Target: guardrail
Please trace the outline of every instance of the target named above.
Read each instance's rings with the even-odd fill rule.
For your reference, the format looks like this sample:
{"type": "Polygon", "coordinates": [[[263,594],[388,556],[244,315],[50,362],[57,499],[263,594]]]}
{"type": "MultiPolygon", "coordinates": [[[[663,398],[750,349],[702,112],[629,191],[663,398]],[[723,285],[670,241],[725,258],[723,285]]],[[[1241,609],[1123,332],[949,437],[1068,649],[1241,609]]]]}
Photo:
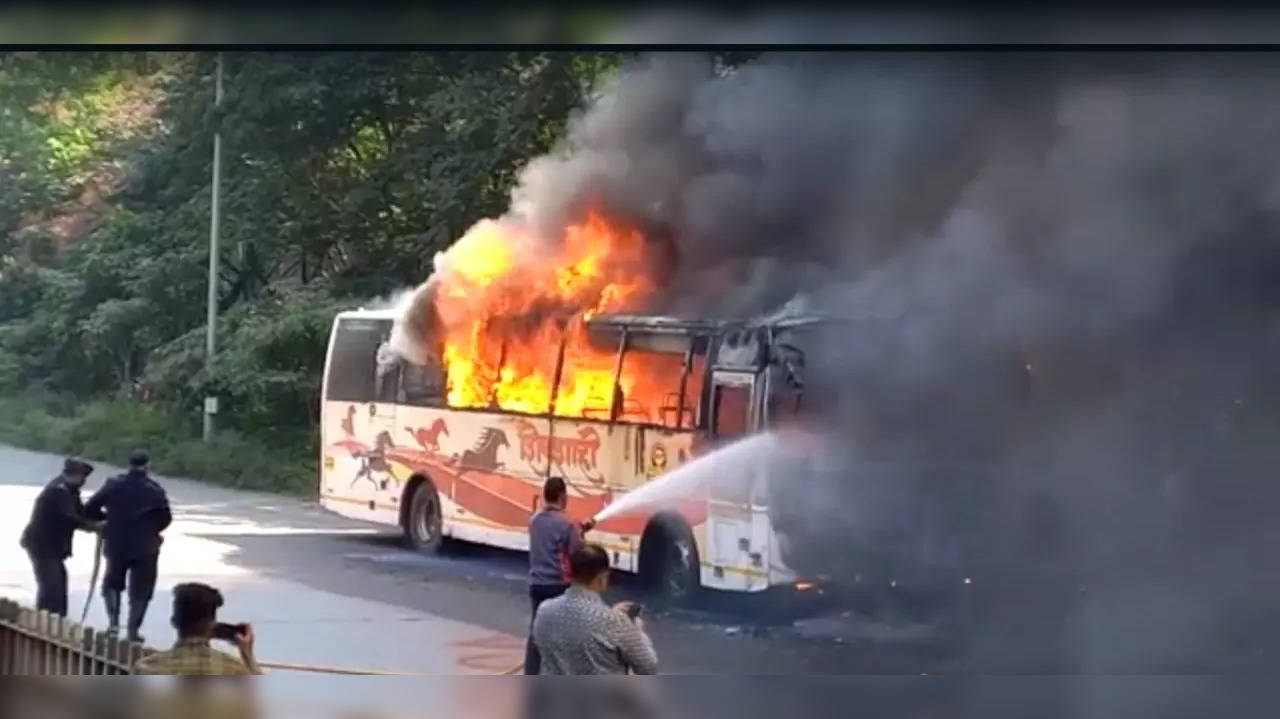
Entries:
{"type": "Polygon", "coordinates": [[[126,641],[47,612],[30,609],[10,600],[0,598],[0,675],[129,675],[135,662],[150,650],[140,644],[126,641]]]}
{"type": "MultiPolygon", "coordinates": [[[[132,668],[139,659],[153,650],[141,644],[118,639],[114,636],[71,621],[61,616],[31,609],[11,600],[0,598],[0,676],[26,675],[124,675],[132,673],[132,668]]],[[[260,662],[261,668],[272,671],[359,675],[418,675],[412,672],[392,672],[367,669],[266,662],[260,662]]],[[[524,669],[522,662],[501,674],[518,674],[524,669]]]]}

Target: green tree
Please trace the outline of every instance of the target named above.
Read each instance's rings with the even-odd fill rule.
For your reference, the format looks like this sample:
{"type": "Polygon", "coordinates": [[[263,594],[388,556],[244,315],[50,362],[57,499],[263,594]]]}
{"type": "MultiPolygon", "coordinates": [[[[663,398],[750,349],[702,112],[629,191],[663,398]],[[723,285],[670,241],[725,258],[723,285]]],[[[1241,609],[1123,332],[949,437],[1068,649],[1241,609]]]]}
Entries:
{"type": "MultiPolygon", "coordinates": [[[[425,279],[434,256],[480,218],[503,213],[520,166],[554,146],[569,115],[622,59],[620,55],[543,52],[443,53],[366,52],[226,53],[225,99],[214,109],[212,53],[9,53],[0,59],[0,393],[37,388],[81,401],[130,393],[141,380],[150,398],[175,418],[166,426],[188,432],[206,393],[223,397],[223,425],[251,433],[268,431],[302,448],[313,435],[325,342],[335,311],[425,279]],[[219,286],[219,356],[211,372],[204,364],[204,333],[211,149],[215,129],[223,133],[223,237],[219,286]]],[[[99,409],[94,427],[110,424],[99,409]]]]}

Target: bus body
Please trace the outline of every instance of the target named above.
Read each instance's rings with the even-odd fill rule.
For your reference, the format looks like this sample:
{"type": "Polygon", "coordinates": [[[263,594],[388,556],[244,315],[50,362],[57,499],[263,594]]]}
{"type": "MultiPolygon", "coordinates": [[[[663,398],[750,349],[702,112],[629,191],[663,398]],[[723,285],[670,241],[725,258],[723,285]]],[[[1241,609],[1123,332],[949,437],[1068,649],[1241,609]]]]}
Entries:
{"type": "MultiPolygon", "coordinates": [[[[620,394],[615,373],[613,398],[583,409],[580,416],[536,415],[491,408],[449,407],[446,380],[437,368],[418,367],[389,354],[394,312],[361,310],[340,313],[335,320],[328,348],[322,396],[320,498],[323,508],[347,517],[401,527],[411,544],[434,550],[446,537],[527,552],[529,519],[538,508],[543,483],[548,476],[562,476],[569,486],[568,516],[584,522],[619,497],[717,445],[763,429],[798,390],[781,338],[817,319],[768,324],[684,321],[658,317],[606,316],[588,321],[589,335],[603,346],[616,347],[617,368],[638,357],[668,361],[677,369],[659,407],[637,406],[620,394]]],[[[768,511],[766,481],[761,477],[734,484],[732,489],[707,489],[672,506],[636,509],[601,521],[589,536],[607,549],[614,569],[652,574],[668,594],[680,595],[697,586],[750,593],[796,579],[779,555],[768,511]]],[[[573,362],[562,346],[545,348],[557,374],[573,362]]]]}

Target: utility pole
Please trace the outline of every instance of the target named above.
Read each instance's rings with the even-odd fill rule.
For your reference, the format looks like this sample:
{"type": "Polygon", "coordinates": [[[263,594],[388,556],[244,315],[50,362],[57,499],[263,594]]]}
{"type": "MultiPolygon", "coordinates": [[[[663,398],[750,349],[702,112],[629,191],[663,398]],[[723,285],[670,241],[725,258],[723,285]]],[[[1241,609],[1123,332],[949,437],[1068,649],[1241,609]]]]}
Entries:
{"type": "MultiPolygon", "coordinates": [[[[220,129],[215,128],[212,169],[210,242],[209,255],[207,310],[206,370],[211,376],[215,361],[219,262],[220,198],[221,170],[221,138],[220,129]]],[[[207,443],[211,441],[214,433],[214,417],[217,411],[217,397],[211,395],[204,398],[203,424],[203,440],[207,443]]],[[[216,56],[215,109],[221,106],[223,92],[223,55],[220,51],[216,56]]],[[[221,118],[216,116],[216,121],[220,124],[221,118]]]]}

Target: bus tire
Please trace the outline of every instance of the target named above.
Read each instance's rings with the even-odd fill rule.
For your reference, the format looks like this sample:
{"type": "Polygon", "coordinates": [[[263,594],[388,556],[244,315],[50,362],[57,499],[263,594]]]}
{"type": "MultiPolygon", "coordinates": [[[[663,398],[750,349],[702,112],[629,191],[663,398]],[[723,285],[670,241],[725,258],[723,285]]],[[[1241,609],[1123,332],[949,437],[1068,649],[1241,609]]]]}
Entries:
{"type": "Polygon", "coordinates": [[[424,478],[412,485],[403,522],[404,539],[408,547],[417,551],[430,554],[438,553],[444,545],[441,508],[439,497],[435,487],[429,479],[424,478]]]}
{"type": "Polygon", "coordinates": [[[694,597],[700,588],[700,564],[695,539],[686,522],[676,516],[662,516],[654,519],[646,529],[641,541],[641,578],[661,597],[673,602],[684,602],[694,597]]]}

